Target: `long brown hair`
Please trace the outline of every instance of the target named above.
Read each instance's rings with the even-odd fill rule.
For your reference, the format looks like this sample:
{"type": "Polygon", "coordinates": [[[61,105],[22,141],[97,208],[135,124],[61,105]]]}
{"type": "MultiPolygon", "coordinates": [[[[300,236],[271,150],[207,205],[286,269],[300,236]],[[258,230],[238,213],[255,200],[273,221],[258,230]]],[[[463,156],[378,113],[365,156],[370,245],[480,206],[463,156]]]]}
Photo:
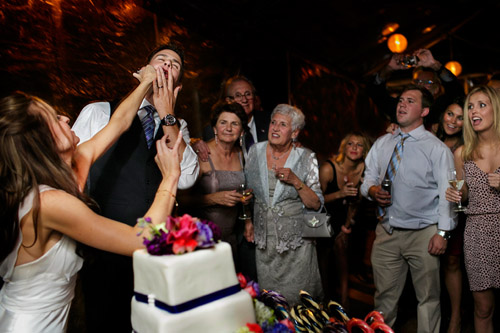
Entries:
{"type": "Polygon", "coordinates": [[[56,143],[53,137],[48,123],[46,111],[50,112],[48,104],[37,98],[21,92],[16,92],[0,100],[0,240],[0,261],[4,260],[7,255],[13,250],[19,235],[20,229],[18,214],[19,207],[27,195],[33,190],[35,194],[33,205],[33,218],[35,237],[32,245],[36,243],[40,206],[39,185],[45,185],[68,192],[91,206],[91,200],[79,191],[72,169],[59,156],[56,143]]]}

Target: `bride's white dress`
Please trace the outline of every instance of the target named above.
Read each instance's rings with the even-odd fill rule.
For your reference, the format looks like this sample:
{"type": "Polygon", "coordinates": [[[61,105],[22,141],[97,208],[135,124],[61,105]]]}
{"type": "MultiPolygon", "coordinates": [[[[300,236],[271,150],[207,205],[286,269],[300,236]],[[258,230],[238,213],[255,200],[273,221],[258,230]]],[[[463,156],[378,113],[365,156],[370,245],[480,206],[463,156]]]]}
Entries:
{"type": "MultiPolygon", "coordinates": [[[[75,241],[63,235],[61,239],[48,251],[40,258],[32,262],[15,266],[20,245],[22,241],[22,236],[20,232],[14,249],[0,265],[0,275],[5,282],[0,292],[0,332],[65,332],[71,302],[73,298],[77,272],[81,269],[84,260],[75,253],[76,245],[75,241]]],[[[19,221],[32,209],[34,194],[31,192],[24,201],[19,210],[19,221]]],[[[40,186],[40,192],[53,189],[47,186],[40,186]]]]}

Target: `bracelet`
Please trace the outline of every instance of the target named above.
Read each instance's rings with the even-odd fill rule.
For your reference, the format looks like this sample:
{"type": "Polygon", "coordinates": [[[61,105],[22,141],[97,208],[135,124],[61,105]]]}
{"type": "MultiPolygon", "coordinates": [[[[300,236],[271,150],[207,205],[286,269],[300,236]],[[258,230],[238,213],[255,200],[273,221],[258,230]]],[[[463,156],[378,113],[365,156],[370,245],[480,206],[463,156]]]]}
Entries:
{"type": "Polygon", "coordinates": [[[178,207],[178,203],[176,199],[176,197],[171,191],[164,189],[162,190],[158,190],[157,193],[164,192],[166,192],[171,195],[172,199],[173,197],[175,201],[175,207],[178,207]]]}
{"type": "Polygon", "coordinates": [[[304,184],[302,181],[299,187],[300,188],[296,188],[297,191],[300,191],[302,188],[303,190],[304,184]]]}
{"type": "Polygon", "coordinates": [[[350,234],[352,231],[352,230],[349,226],[349,228],[344,225],[341,226],[341,231],[346,234],[350,234]]]}
{"type": "Polygon", "coordinates": [[[190,138],[190,144],[191,146],[197,142],[202,140],[199,138],[190,138]]]}

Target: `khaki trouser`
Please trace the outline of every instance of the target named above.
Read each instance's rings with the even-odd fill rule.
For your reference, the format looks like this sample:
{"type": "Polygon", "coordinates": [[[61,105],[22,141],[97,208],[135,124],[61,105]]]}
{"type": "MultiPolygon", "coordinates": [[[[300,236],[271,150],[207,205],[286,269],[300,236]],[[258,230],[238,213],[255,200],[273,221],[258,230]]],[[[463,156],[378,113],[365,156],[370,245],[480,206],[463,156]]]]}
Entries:
{"type": "Polygon", "coordinates": [[[418,332],[439,332],[441,318],[440,301],[439,257],[429,254],[428,249],[429,241],[437,233],[437,226],[433,225],[421,230],[407,230],[395,229],[392,235],[388,234],[379,223],[376,229],[376,238],[373,245],[372,256],[372,261],[376,291],[375,296],[375,309],[383,312],[388,325],[393,326],[396,321],[398,302],[405,284],[407,273],[409,266],[418,304],[417,312],[418,322],[418,332]]]}

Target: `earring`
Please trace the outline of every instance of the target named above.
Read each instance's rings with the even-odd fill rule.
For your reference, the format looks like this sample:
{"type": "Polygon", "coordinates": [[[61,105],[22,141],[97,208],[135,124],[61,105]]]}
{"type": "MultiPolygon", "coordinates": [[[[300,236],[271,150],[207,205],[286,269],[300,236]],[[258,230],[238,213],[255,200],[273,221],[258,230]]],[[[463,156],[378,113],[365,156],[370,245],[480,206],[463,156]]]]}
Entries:
{"type": "Polygon", "coordinates": [[[294,151],[296,148],[296,144],[297,138],[295,137],[293,138],[292,139],[292,144],[294,151]]]}
{"type": "Polygon", "coordinates": [[[215,134],[215,143],[218,144],[219,140],[218,139],[217,132],[213,133],[215,134]]]}
{"type": "Polygon", "coordinates": [[[243,147],[243,135],[241,135],[240,138],[239,143],[240,141],[240,147],[243,147]]]}

